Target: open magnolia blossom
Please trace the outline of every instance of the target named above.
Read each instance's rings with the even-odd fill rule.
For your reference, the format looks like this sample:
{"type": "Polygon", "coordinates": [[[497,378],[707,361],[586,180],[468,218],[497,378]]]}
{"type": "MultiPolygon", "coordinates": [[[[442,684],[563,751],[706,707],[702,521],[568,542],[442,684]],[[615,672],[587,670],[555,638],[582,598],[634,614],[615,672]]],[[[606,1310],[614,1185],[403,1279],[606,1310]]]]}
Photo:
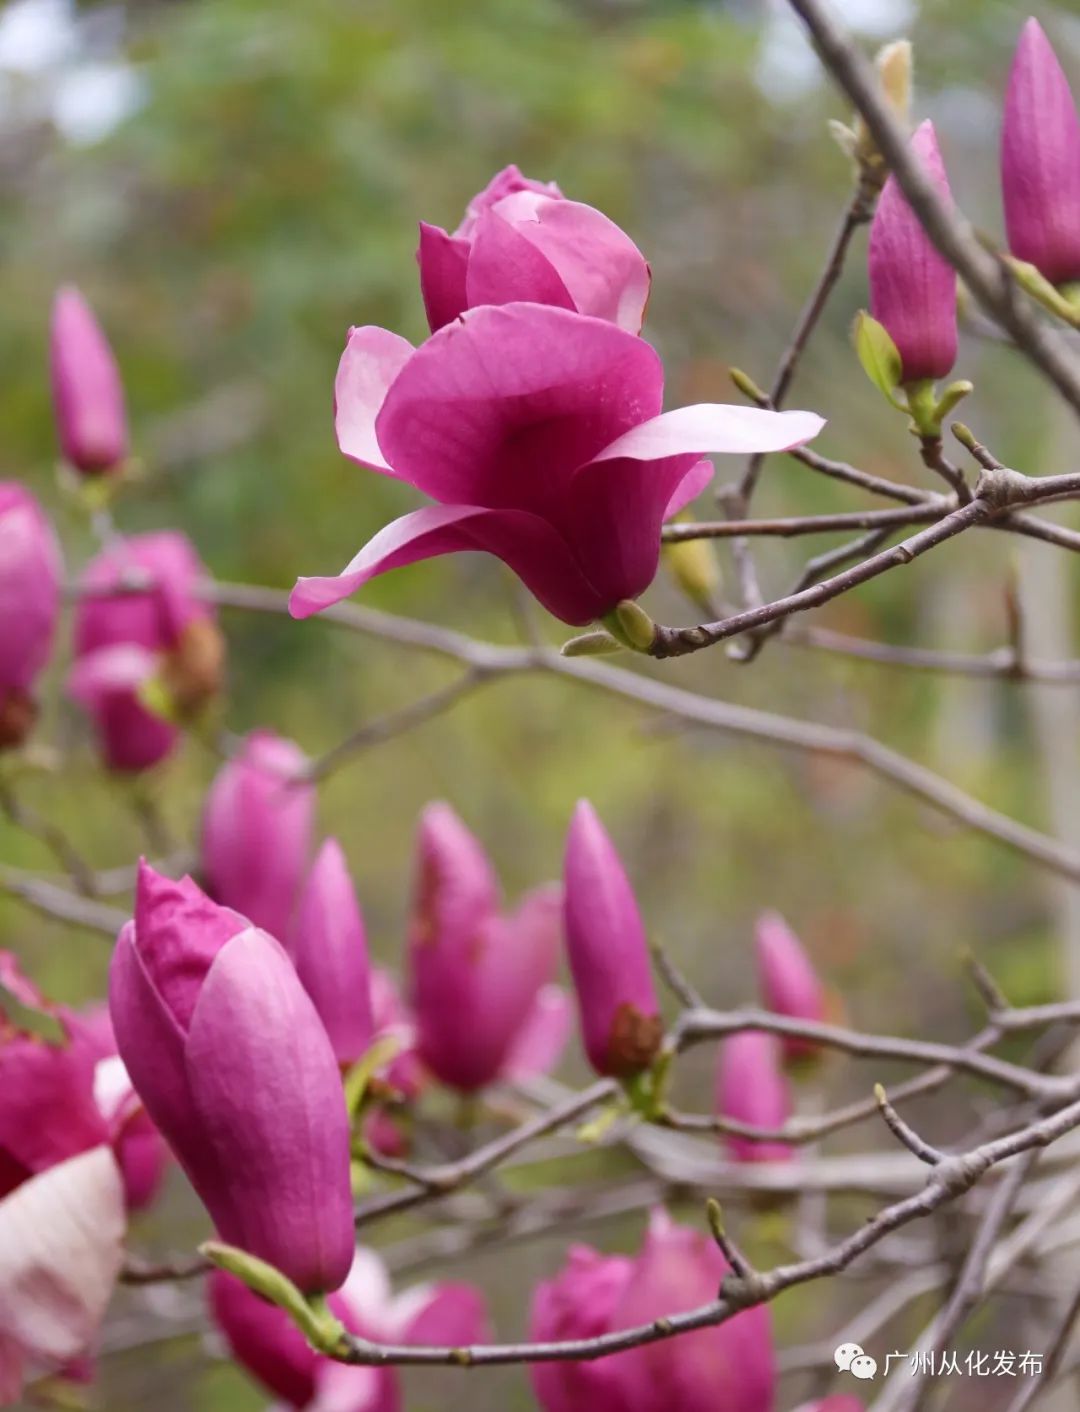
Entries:
{"type": "Polygon", "coordinates": [[[813,438],[824,422],[812,412],[778,412],[720,404],[702,404],[662,413],[663,369],[658,353],[645,341],[610,322],[561,308],[525,302],[471,309],[416,348],[394,333],[372,326],[351,329],[335,382],[336,432],[342,453],[375,470],[408,482],[437,502],[406,515],[380,531],[337,576],[299,579],[289,602],[293,617],[305,618],[345,598],[378,574],[422,560],[462,550],[483,550],[503,560],[556,618],[578,627],[604,617],[622,600],[638,597],[656,577],[662,523],[696,497],[713,473],[707,454],[783,451],[813,438]]]}
{"type": "Polygon", "coordinates": [[[0,1406],[18,1404],[25,1381],[56,1370],[91,1350],[121,1266],[125,1228],[123,1188],[119,1169],[108,1147],[100,1146],[61,1163],[25,1182],[0,1201],[0,1406]]]}

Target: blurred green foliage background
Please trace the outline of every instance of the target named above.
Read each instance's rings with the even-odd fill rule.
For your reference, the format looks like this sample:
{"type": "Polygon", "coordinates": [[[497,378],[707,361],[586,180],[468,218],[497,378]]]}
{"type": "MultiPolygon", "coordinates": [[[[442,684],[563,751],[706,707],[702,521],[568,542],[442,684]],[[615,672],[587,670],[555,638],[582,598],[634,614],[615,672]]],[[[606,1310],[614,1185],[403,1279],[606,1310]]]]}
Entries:
{"type": "MultiPolygon", "coordinates": [[[[117,510],[122,529],[186,528],[215,576],[275,585],[338,568],[377,527],[414,503],[408,488],[359,469],[337,454],[331,420],[332,378],[349,323],[381,323],[415,339],[424,332],[413,254],[418,217],[453,228],[469,197],[508,161],[605,211],[629,231],[654,265],[648,332],[668,365],[668,403],[736,399],[726,372],[735,363],[767,382],[848,193],[848,166],[825,132],[827,118],[848,116],[779,4],[637,0],[305,0],[157,0],[101,5],[16,0],[0,16],[0,477],[26,479],[55,511],[73,573],[93,548],[86,525],[57,489],[45,367],[48,308],[56,284],[74,280],[96,307],[122,365],[143,478],[117,510]]],[[[320,823],[343,839],[379,954],[392,962],[401,943],[414,819],[427,798],[447,797],[490,847],[510,893],[556,873],[572,801],[590,795],[622,848],[649,921],[710,1000],[733,1004],[751,995],[751,920],[766,905],[786,913],[858,1023],[948,1037],[964,1032],[973,1008],[956,956],[972,945],[1018,1003],[1060,994],[1071,914],[1049,879],[991,842],[956,828],[856,769],[686,729],[564,683],[524,679],[492,686],[445,717],[358,759],[324,787],[320,823]]],[[[666,678],[733,701],[872,732],[1010,813],[1067,835],[1070,820],[1045,787],[1077,771],[1072,692],[914,676],[773,642],[749,669],[716,650],[660,668],[666,678]]],[[[331,628],[229,612],[229,730],[269,724],[313,752],[447,678],[447,666],[331,628]]],[[[1000,231],[995,152],[1003,77],[1026,7],[1003,0],[862,0],[839,5],[870,45],[905,32],[917,43],[917,115],[935,118],[957,199],[987,230],[1000,231]]],[[[1004,589],[1016,551],[1005,535],[976,534],[831,606],[818,621],[884,640],[981,651],[1005,640],[1004,589]]],[[[846,330],[866,298],[862,236],[791,399],[830,417],[821,449],[901,480],[925,479],[909,436],[857,368],[846,330]]],[[[126,791],[96,773],[84,727],[63,699],[61,651],[40,736],[66,753],[63,772],[21,780],[20,793],[71,831],[97,867],[127,863],[141,843],[126,791]]],[[[1069,469],[1060,417],[1031,376],[999,347],[967,339],[957,372],[978,384],[965,416],[1005,460],[1031,472],[1069,469]]],[[[391,575],[365,590],[366,602],[509,642],[520,633],[520,598],[499,564],[461,555],[391,575]]],[[[102,993],[108,946],[0,899],[0,935],[44,986],[67,1000],[102,993]]],[[[172,1380],[141,1356],[108,1361],[105,1406],[258,1406],[258,1398],[231,1369],[208,1373],[186,1346],[172,1380]]],[[[777,457],[762,477],[762,514],[858,508],[861,498],[777,457]]],[[[195,741],[153,784],[171,830],[190,840],[215,759],[195,741]]],[[[520,1330],[529,1277],[559,1261],[564,1239],[544,1251],[479,1261],[476,1272],[502,1290],[500,1331],[520,1330]]],[[[1020,554],[1020,578],[1057,605],[1059,655],[1068,655],[1076,575],[1040,548],[1020,554]]],[[[757,557],[766,593],[784,592],[810,542],[763,541],[757,557]]],[[[776,1310],[785,1339],[836,1326],[851,1292],[812,1314],[793,1295],[776,1310]]],[[[1080,29],[1073,5],[1038,7],[1070,73],[1080,81],[1080,29]]],[[[513,1373],[469,1384],[476,1409],[526,1406],[523,1378],[513,1373]]],[[[0,823],[0,857],[23,867],[53,866],[36,842],[0,823]]],[[[690,621],[694,612],[660,581],[648,601],[663,621],[690,621]]],[[[878,1074],[842,1069],[833,1091],[861,1094],[878,1074]]],[[[946,1105],[928,1118],[946,1138],[963,1116],[946,1105]]],[[[415,1406],[437,1406],[437,1394],[420,1380],[415,1406]]],[[[637,1222],[608,1237],[632,1245],[637,1222]]]]}

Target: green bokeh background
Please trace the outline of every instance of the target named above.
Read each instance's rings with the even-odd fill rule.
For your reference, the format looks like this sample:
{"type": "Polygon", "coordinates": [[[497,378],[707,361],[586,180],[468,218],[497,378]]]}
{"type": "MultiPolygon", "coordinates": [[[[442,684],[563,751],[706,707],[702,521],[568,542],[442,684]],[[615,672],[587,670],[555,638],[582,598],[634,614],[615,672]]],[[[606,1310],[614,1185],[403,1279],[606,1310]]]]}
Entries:
{"type": "MultiPolygon", "coordinates": [[[[73,573],[93,549],[87,525],[58,491],[45,369],[48,304],[58,282],[78,282],[105,324],[123,369],[136,448],[147,472],[116,511],[121,528],[184,527],[217,577],[288,587],[299,573],[335,571],[383,522],[416,503],[408,488],[359,469],[337,454],[330,415],[333,374],[350,323],[381,323],[417,340],[424,331],[413,255],[418,217],[453,227],[469,197],[508,161],[611,214],[648,254],[655,274],[647,331],[668,366],[668,403],[735,399],[726,372],[735,363],[766,382],[843,207],[850,173],[824,128],[845,106],[810,69],[805,87],[760,81],[775,13],[759,4],[626,3],[616,0],[308,0],[301,5],[235,0],[82,6],[73,64],[124,60],[144,88],[140,107],[99,142],[70,142],[48,120],[49,73],[5,74],[0,92],[0,477],[26,479],[54,511],[73,573]]],[[[448,798],[490,848],[510,894],[557,873],[568,812],[581,794],[593,799],[622,849],[649,923],[711,1001],[734,1004],[751,996],[751,921],[767,905],[786,913],[857,1023],[949,1039],[966,1032],[974,1011],[956,956],[974,946],[1018,1003],[1061,993],[1061,896],[1043,873],[851,767],[705,733],[561,682],[525,678],[491,686],[444,717],[357,759],[322,789],[320,824],[345,844],[378,953],[391,963],[400,951],[415,816],[430,797],[448,798]]],[[[872,732],[1008,812],[1049,829],[1045,779],[1075,765],[1076,738],[1045,739],[1033,690],[902,674],[773,642],[750,669],[715,650],[656,669],[667,679],[735,702],[872,732]]],[[[357,726],[447,681],[447,665],[329,627],[227,612],[230,731],[268,724],[317,754],[357,726]]],[[[909,32],[918,52],[917,114],[935,117],[958,201],[987,230],[1001,230],[994,161],[1000,93],[1024,7],[1001,0],[915,0],[867,42],[909,32]]],[[[829,607],[819,622],[885,640],[982,651],[1005,639],[1005,588],[1015,550],[1005,536],[976,534],[829,607]]],[[[903,425],[861,375],[846,330],[866,298],[862,236],[791,398],[830,417],[821,449],[900,480],[926,477],[903,425]]],[[[64,752],[63,771],[19,781],[21,796],[63,823],[97,867],[127,863],[141,844],[127,792],[95,771],[86,731],[62,696],[63,649],[46,702],[40,738],[64,752]]],[[[1035,380],[1002,349],[968,338],[957,370],[979,385],[964,414],[1005,460],[1031,472],[1068,469],[1061,418],[1035,380]]],[[[366,603],[507,642],[521,635],[521,598],[495,561],[460,555],[386,577],[365,590],[366,603]]],[[[261,1404],[247,1381],[188,1342],[106,1359],[103,1406],[242,1408],[261,1404]]],[[[54,995],[74,1001],[102,993],[108,946],[0,899],[0,938],[54,995]]],[[[487,1255],[468,1270],[496,1293],[500,1332],[520,1332],[531,1279],[559,1264],[564,1237],[510,1255],[487,1255]]],[[[758,509],[787,514],[858,508],[866,500],[777,457],[764,471],[758,509]]],[[[153,784],[173,833],[190,840],[215,759],[195,741],[153,784]]],[[[460,1382],[410,1381],[410,1407],[450,1406],[466,1394],[478,1412],[530,1405],[518,1372],[460,1382]]],[[[789,1295],[775,1312],[785,1342],[830,1334],[865,1292],[840,1286],[826,1299],[789,1295]]],[[[200,1215],[179,1189],[143,1238],[166,1248],[202,1234],[200,1215]]],[[[768,596],[785,591],[809,542],[763,541],[757,559],[768,596]]],[[[1039,7],[1071,74],[1080,77],[1080,32],[1073,5],[1039,7]]],[[[52,863],[34,841],[0,823],[3,861],[46,871],[52,863]]],[[[969,1095],[925,1110],[939,1141],[961,1133],[971,1111],[969,1095]]],[[[661,620],[689,622],[694,613],[660,580],[646,601],[661,620]]],[[[880,1074],[847,1065],[829,1076],[835,1095],[862,1095],[880,1074]]],[[[748,1236],[774,1257],[784,1248],[775,1216],[747,1216],[748,1236]]],[[[635,1245],[637,1220],[599,1233],[610,1248],[635,1245]]],[[[1071,611],[1076,577],[1065,564],[1058,585],[1071,611]]],[[[857,1150],[878,1137],[867,1130],[835,1144],[857,1150]]],[[[704,1070],[689,1101],[709,1102],[704,1070]]]]}

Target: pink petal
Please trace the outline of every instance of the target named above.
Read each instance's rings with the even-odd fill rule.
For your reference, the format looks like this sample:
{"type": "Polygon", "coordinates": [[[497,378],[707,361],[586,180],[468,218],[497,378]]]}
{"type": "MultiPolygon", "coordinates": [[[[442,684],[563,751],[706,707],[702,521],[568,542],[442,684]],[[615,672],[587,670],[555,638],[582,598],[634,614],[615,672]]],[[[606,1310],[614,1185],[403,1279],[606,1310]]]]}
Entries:
{"type": "Polygon", "coordinates": [[[593,457],[594,462],[623,457],[652,461],[678,454],[746,454],[784,451],[803,444],[817,435],[825,424],[823,418],[810,412],[794,411],[777,412],[735,405],[705,403],[682,408],[659,415],[632,428],[593,457]]]}
{"type": "Polygon", "coordinates": [[[493,510],[467,505],[430,506],[400,518],[381,530],[336,577],[299,578],[290,598],[289,609],[293,618],[306,618],[346,598],[373,577],[402,566],[449,553],[469,550],[489,552],[504,561],[548,610],[567,623],[579,625],[589,622],[612,605],[602,602],[570,554],[567,544],[552,526],[535,514],[514,510],[493,510]]]}
{"type": "Polygon", "coordinates": [[[459,237],[470,238],[481,215],[492,206],[517,192],[532,192],[544,196],[562,200],[562,194],[556,182],[542,182],[524,176],[516,164],[510,164],[495,174],[486,187],[469,202],[464,219],[454,234],[459,237]]]}
{"type": "Polygon", "coordinates": [[[692,452],[654,461],[623,458],[598,460],[580,470],[573,480],[561,521],[575,558],[583,565],[599,597],[608,609],[621,599],[635,598],[649,586],[656,574],[659,562],[661,527],[673,499],[677,502],[686,482],[699,483],[701,463],[692,452]]]}
{"type": "Polygon", "coordinates": [[[663,370],[657,355],[647,344],[611,324],[535,303],[478,308],[431,337],[412,357],[392,385],[377,421],[379,445],[397,473],[440,502],[544,511],[556,502],[570,475],[639,423],[655,417],[661,407],[663,370]]]}
{"type": "Polygon", "coordinates": [[[573,1017],[572,1002],[566,991],[558,984],[548,984],[540,990],[531,1010],[522,1023],[503,1066],[502,1077],[512,1083],[551,1072],[559,1062],[571,1032],[573,1017]]]}
{"type": "Polygon", "coordinates": [[[715,468],[710,460],[704,459],[696,463],[684,477],[672,495],[665,510],[663,518],[667,521],[676,515],[701,494],[714,476],[715,468]]]}
{"type": "Polygon", "coordinates": [[[58,1165],[24,1183],[0,1203],[0,1347],[7,1347],[0,1360],[13,1363],[13,1346],[21,1348],[30,1363],[52,1370],[83,1354],[94,1339],[109,1302],[122,1259],[125,1224],[122,1185],[119,1171],[108,1147],[101,1146],[58,1165]]]}
{"type": "MultiPolygon", "coordinates": [[[[572,310],[576,308],[575,302],[557,270],[545,253],[501,213],[502,202],[498,207],[485,211],[477,222],[466,273],[467,306],[500,305],[524,301],[572,310]]],[[[528,201],[532,193],[520,193],[528,201]]]]}
{"type": "MultiPolygon", "coordinates": [[[[640,331],[649,295],[650,269],[642,254],[626,233],[599,211],[580,202],[552,199],[528,191],[509,196],[497,204],[492,213],[511,225],[551,263],[578,312],[612,322],[635,335],[640,331]]],[[[474,270],[470,265],[470,287],[474,270]]]]}
{"type": "Polygon", "coordinates": [[[184,1051],[192,1110],[206,1147],[218,1155],[225,1178],[219,1187],[199,1191],[224,1238],[281,1268],[302,1290],[333,1290],[345,1279],[355,1250],[349,1172],[348,1122],[338,1068],[323,1027],[284,950],[270,936],[251,927],[226,943],[211,966],[194,1012],[184,1051]]]}
{"type": "MultiPolygon", "coordinates": [[[[418,1346],[442,1346],[459,1347],[488,1341],[490,1328],[484,1296],[476,1287],[462,1283],[446,1283],[427,1289],[422,1299],[415,1302],[411,1316],[400,1332],[401,1342],[418,1346]]],[[[410,1290],[396,1302],[401,1306],[409,1300],[410,1290]]]]}
{"type": "Polygon", "coordinates": [[[338,367],[334,389],[335,429],[340,450],[350,458],[378,470],[393,472],[382,453],[375,433],[375,422],[389,387],[414,350],[406,339],[377,326],[352,327],[338,367]]]}
{"type": "Polygon", "coordinates": [[[421,222],[417,260],[419,265],[421,291],[430,328],[433,333],[458,317],[468,306],[466,291],[466,272],[470,251],[469,241],[449,235],[443,229],[421,222]]]}

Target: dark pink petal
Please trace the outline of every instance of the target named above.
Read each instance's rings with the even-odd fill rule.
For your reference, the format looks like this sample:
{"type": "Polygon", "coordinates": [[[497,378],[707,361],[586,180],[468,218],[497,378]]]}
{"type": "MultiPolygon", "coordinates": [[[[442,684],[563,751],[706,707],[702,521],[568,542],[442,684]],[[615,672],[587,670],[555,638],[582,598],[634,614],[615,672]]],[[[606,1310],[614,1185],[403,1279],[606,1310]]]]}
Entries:
{"type": "MultiPolygon", "coordinates": [[[[505,198],[494,207],[492,214],[511,226],[547,259],[570,297],[571,305],[581,313],[609,321],[636,335],[640,330],[649,296],[650,272],[643,255],[626,233],[601,212],[585,204],[522,192],[505,198]]],[[[483,222],[477,232],[474,262],[480,247],[483,222]]],[[[468,272],[472,289],[473,265],[468,272]]],[[[537,297],[524,293],[518,297],[537,297]]]]}
{"type": "Polygon", "coordinates": [[[476,225],[466,273],[467,308],[485,305],[503,305],[516,302],[531,302],[572,310],[576,308],[575,301],[548,256],[495,207],[483,213],[476,225]]]}
{"type": "Polygon", "coordinates": [[[448,234],[444,229],[421,222],[417,260],[419,265],[421,291],[430,328],[433,333],[458,317],[468,306],[466,290],[466,272],[470,250],[469,241],[448,234]]]}
{"type": "Polygon", "coordinates": [[[573,479],[561,516],[573,555],[582,566],[607,611],[622,599],[634,599],[654,580],[659,562],[661,528],[673,497],[677,498],[686,479],[697,480],[701,463],[692,453],[654,461],[627,459],[598,460],[581,469],[573,479]]]}
{"type": "Polygon", "coordinates": [[[178,531],[160,531],[123,539],[92,559],[83,578],[83,593],[77,609],[75,624],[75,656],[118,643],[137,644],[157,653],[175,646],[180,631],[191,621],[211,616],[211,611],[197,593],[197,585],[207,574],[190,540],[178,531]],[[129,582],[146,585],[139,591],[114,592],[129,582]]]}
{"type": "Polygon", "coordinates": [[[42,1171],[71,1156],[107,1142],[109,1132],[94,1100],[94,1054],[84,1043],[47,1044],[35,1036],[13,1033],[0,1036],[0,1197],[36,1172],[42,1171]]]}
{"type": "Polygon", "coordinates": [[[503,560],[553,615],[572,625],[586,624],[612,605],[601,600],[578,566],[563,538],[544,520],[535,514],[514,510],[494,510],[468,505],[430,506],[400,518],[381,530],[337,577],[299,578],[290,598],[289,611],[294,618],[306,618],[346,598],[372,578],[390,570],[433,557],[468,550],[488,552],[503,560]]]}
{"type": "Polygon", "coordinates": [[[635,426],[594,455],[593,460],[600,461],[618,458],[631,458],[649,461],[681,454],[705,455],[779,452],[799,446],[815,437],[824,425],[824,419],[814,413],[799,411],[778,412],[729,404],[706,403],[685,407],[656,416],[635,426]]]}
{"type": "Polygon", "coordinates": [[[557,502],[570,476],[622,435],[661,410],[663,375],[659,357],[646,343],[609,323],[534,303],[477,308],[431,337],[413,356],[392,384],[377,422],[379,444],[395,471],[440,502],[544,512],[557,502]]]}
{"type": "Polygon", "coordinates": [[[237,1278],[218,1268],[209,1275],[207,1292],[214,1321],[224,1337],[234,1358],[269,1390],[296,1408],[306,1407],[315,1394],[318,1356],[288,1314],[258,1296],[237,1278]]]}
{"type": "Polygon", "coordinates": [[[339,447],[345,456],[375,469],[392,472],[381,451],[375,433],[375,421],[385,399],[387,389],[414,351],[412,346],[406,339],[377,326],[352,327],[338,367],[334,389],[335,428],[339,447]]]}
{"type": "Polygon", "coordinates": [[[323,1027],[284,950],[273,938],[253,928],[230,940],[219,954],[202,987],[185,1046],[185,1062],[194,1119],[211,1154],[216,1154],[224,1175],[221,1184],[199,1190],[223,1238],[275,1265],[305,1292],[337,1289],[348,1273],[354,1254],[348,1120],[338,1067],[323,1027]]]}
{"type": "Polygon", "coordinates": [[[174,882],[140,860],[136,890],[134,923],[135,927],[134,944],[147,975],[178,1029],[186,1032],[198,1001],[199,991],[218,953],[231,938],[248,927],[246,918],[211,901],[189,876],[174,882]]]}

